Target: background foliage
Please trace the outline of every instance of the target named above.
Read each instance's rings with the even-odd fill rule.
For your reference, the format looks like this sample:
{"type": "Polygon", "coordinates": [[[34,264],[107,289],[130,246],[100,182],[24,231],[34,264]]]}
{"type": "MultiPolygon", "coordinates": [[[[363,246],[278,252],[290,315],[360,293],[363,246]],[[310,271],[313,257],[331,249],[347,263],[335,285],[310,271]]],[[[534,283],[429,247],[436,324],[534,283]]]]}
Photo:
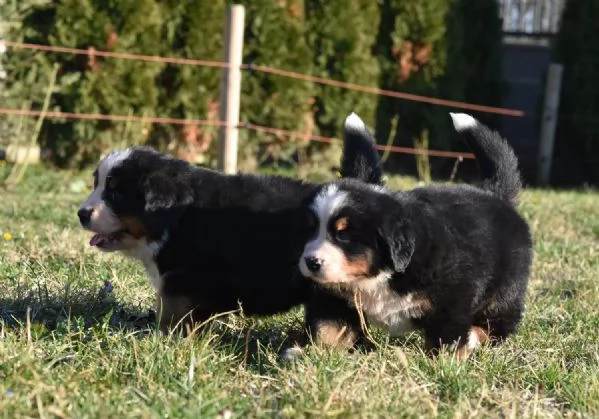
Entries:
{"type": "Polygon", "coordinates": [[[599,73],[599,43],[591,41],[599,38],[599,27],[596,23],[599,18],[599,2],[568,1],[562,16],[560,31],[554,45],[554,60],[564,65],[561,99],[557,129],[552,181],[557,184],[573,185],[585,181],[595,185],[599,185],[599,115],[599,85],[596,78],[599,73]]]}
{"type": "MultiPolygon", "coordinates": [[[[496,0],[472,2],[465,0],[382,1],[358,0],[255,0],[242,2],[246,7],[244,63],[270,66],[341,81],[451,99],[464,99],[491,104],[497,103],[501,33],[496,0]]],[[[6,69],[12,76],[8,88],[12,100],[31,99],[31,108],[39,108],[51,63],[58,62],[61,68],[51,107],[61,111],[218,120],[220,73],[218,69],[86,56],[11,50],[4,58],[6,69]]],[[[19,25],[8,30],[8,39],[35,43],[163,56],[220,60],[223,52],[224,7],[231,1],[171,0],[63,0],[59,1],[27,0],[19,3],[19,25]]],[[[243,73],[241,119],[247,122],[313,134],[339,136],[344,115],[355,110],[375,130],[380,141],[409,146],[430,131],[430,148],[450,148],[447,109],[300,81],[250,70],[243,73]],[[391,132],[392,119],[399,118],[398,130],[391,132]]],[[[47,120],[40,139],[55,162],[64,165],[86,165],[108,148],[136,142],[148,142],[188,159],[213,164],[217,129],[194,126],[47,120]]],[[[241,161],[253,160],[248,168],[285,161],[294,165],[306,154],[320,154],[324,147],[298,139],[242,131],[241,161]]],[[[413,157],[408,156],[405,163],[396,159],[395,166],[410,168],[413,157]]],[[[6,1],[0,5],[0,14],[10,7],[6,1]]]]}

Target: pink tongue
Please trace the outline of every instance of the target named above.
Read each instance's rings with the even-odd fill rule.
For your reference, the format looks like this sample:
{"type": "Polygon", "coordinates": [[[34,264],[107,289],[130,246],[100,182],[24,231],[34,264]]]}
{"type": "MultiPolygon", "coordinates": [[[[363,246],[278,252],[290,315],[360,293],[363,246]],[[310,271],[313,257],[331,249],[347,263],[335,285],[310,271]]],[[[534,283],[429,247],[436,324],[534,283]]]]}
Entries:
{"type": "Polygon", "coordinates": [[[96,234],[91,238],[89,243],[91,247],[92,246],[97,246],[101,245],[104,241],[108,239],[109,238],[105,235],[101,234],[96,234]]]}

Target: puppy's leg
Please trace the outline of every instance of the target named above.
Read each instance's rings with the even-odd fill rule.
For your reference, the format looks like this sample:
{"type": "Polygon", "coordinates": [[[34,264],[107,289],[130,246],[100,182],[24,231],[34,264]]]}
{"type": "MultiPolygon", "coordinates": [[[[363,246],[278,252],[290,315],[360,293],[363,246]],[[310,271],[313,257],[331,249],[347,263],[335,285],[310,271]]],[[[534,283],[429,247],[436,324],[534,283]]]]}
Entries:
{"type": "Polygon", "coordinates": [[[521,321],[524,309],[523,304],[514,303],[506,306],[503,310],[497,310],[487,311],[474,323],[477,325],[486,330],[488,330],[490,342],[494,345],[500,344],[510,335],[516,332],[521,321]]]}
{"type": "Polygon", "coordinates": [[[303,353],[303,348],[309,343],[310,337],[315,344],[325,347],[332,347],[346,349],[353,347],[355,343],[363,337],[359,316],[356,310],[349,306],[345,300],[328,294],[321,290],[315,290],[309,301],[305,306],[305,320],[309,335],[304,337],[304,341],[297,344],[284,350],[281,356],[283,360],[290,360],[297,357],[303,353]]]}
{"type": "Polygon", "coordinates": [[[441,312],[427,320],[425,327],[425,348],[431,355],[435,356],[443,349],[447,348],[455,351],[457,360],[461,361],[466,360],[474,350],[488,339],[488,334],[482,328],[471,326],[472,322],[469,316],[452,314],[441,312]]]}
{"type": "Polygon", "coordinates": [[[472,326],[469,331],[467,341],[463,345],[459,345],[456,351],[456,356],[459,361],[466,361],[469,357],[476,349],[489,341],[489,331],[477,326],[472,326]]]}
{"type": "Polygon", "coordinates": [[[193,288],[189,285],[193,284],[194,276],[186,271],[170,271],[161,277],[161,288],[157,300],[157,313],[159,320],[160,329],[164,334],[173,331],[182,331],[184,335],[188,335],[195,328],[197,324],[205,321],[210,317],[210,313],[198,306],[198,302],[194,298],[195,293],[193,288]]]}
{"type": "Polygon", "coordinates": [[[363,337],[363,333],[358,313],[355,308],[351,307],[345,300],[332,295],[328,294],[323,291],[317,290],[312,297],[305,309],[306,315],[306,323],[312,339],[316,344],[328,347],[351,348],[357,341],[363,337]]]}
{"type": "Polygon", "coordinates": [[[183,296],[173,296],[159,295],[157,298],[157,305],[156,309],[158,314],[159,324],[160,331],[166,334],[172,331],[182,331],[184,336],[188,335],[193,331],[197,324],[204,322],[210,317],[208,313],[204,313],[200,308],[194,306],[190,298],[183,296]]]}

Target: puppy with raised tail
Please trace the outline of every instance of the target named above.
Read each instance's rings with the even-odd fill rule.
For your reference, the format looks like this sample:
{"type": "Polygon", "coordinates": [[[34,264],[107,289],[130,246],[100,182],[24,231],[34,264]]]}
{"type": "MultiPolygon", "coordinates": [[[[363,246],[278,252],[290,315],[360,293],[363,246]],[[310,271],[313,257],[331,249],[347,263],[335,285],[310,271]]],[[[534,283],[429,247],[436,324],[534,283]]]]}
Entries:
{"type": "MultiPolygon", "coordinates": [[[[306,309],[306,317],[314,340],[326,345],[351,346],[362,334],[359,311],[368,323],[382,327],[395,336],[414,329],[423,331],[427,348],[435,354],[446,345],[455,348],[459,359],[464,359],[478,346],[488,341],[500,342],[516,330],[522,318],[527,285],[532,259],[532,241],[528,225],[515,207],[521,186],[517,160],[510,146],[501,136],[467,114],[451,114],[455,128],[466,140],[476,157],[482,173],[482,182],[478,185],[427,186],[404,192],[394,192],[354,179],[344,179],[322,186],[309,205],[314,226],[305,245],[299,266],[302,274],[319,285],[320,291],[314,294],[306,309]]],[[[371,136],[357,116],[352,124],[355,135],[371,136]]]]}
{"type": "MultiPolygon", "coordinates": [[[[312,286],[300,276],[298,265],[303,246],[306,219],[301,204],[316,192],[318,185],[282,177],[244,174],[228,175],[198,167],[146,147],[132,147],[125,150],[113,152],[100,162],[94,174],[94,190],[80,207],[78,214],[81,226],[94,233],[89,245],[106,252],[120,252],[141,261],[157,294],[161,328],[166,331],[177,325],[191,327],[217,314],[237,310],[240,305],[246,315],[267,315],[284,312],[307,301],[312,293],[312,286]]],[[[367,172],[361,169],[366,161],[370,164],[378,158],[371,137],[349,135],[345,144],[341,171],[343,176],[358,177],[366,182],[379,182],[381,175],[378,160],[367,172]]]]}

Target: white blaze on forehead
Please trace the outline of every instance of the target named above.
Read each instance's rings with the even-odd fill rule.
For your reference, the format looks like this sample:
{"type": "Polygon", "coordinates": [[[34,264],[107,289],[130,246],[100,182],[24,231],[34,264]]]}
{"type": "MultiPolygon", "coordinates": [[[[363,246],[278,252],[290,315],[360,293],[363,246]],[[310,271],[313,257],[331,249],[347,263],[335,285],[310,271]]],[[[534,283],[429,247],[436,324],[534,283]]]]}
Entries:
{"type": "Polygon", "coordinates": [[[305,262],[305,256],[311,256],[323,261],[324,266],[322,271],[328,276],[339,276],[345,274],[339,270],[343,265],[344,256],[341,250],[331,243],[327,241],[327,227],[330,219],[337,210],[345,204],[346,200],[346,192],[339,191],[336,185],[332,184],[325,187],[317,196],[311,206],[317,216],[319,223],[318,233],[315,238],[308,242],[305,247],[300,263],[300,269],[304,275],[309,276],[310,274],[305,262]]]}
{"type": "Polygon", "coordinates": [[[325,187],[317,196],[311,206],[315,212],[322,226],[323,221],[327,221],[336,210],[343,205],[346,198],[346,193],[342,191],[339,191],[337,185],[332,184],[325,187]]]}
{"type": "Polygon", "coordinates": [[[98,186],[105,184],[106,178],[112,169],[117,166],[123,161],[129,157],[131,153],[130,149],[119,151],[115,151],[111,153],[102,160],[99,165],[97,174],[98,178],[98,186]]]}
{"type": "Polygon", "coordinates": [[[319,229],[317,237],[313,240],[307,243],[305,249],[305,253],[316,250],[322,246],[326,240],[327,232],[327,227],[329,220],[336,210],[342,206],[346,199],[346,193],[338,190],[338,186],[332,184],[325,187],[316,197],[311,207],[314,210],[319,221],[319,229]]]}
{"type": "Polygon", "coordinates": [[[97,171],[97,184],[91,194],[87,199],[82,206],[85,207],[94,207],[101,204],[101,197],[105,187],[107,177],[111,170],[123,161],[128,158],[131,153],[129,149],[122,151],[117,151],[113,152],[103,159],[98,166],[97,171]]]}

